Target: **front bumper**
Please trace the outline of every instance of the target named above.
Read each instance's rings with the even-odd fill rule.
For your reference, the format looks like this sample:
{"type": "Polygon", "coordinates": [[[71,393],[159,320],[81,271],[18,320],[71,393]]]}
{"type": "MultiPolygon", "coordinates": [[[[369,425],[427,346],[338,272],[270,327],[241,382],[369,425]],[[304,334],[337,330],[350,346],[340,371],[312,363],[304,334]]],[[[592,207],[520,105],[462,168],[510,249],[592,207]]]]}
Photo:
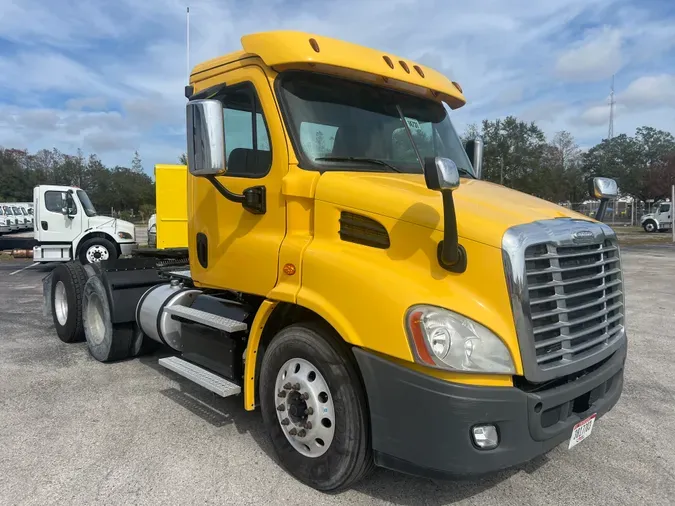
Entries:
{"type": "Polygon", "coordinates": [[[10,226],[8,225],[0,225],[0,233],[8,233],[12,230],[10,226]]]}
{"type": "Polygon", "coordinates": [[[136,249],[138,245],[135,241],[131,243],[121,243],[119,244],[121,253],[121,255],[125,256],[129,255],[136,249]]]}
{"type": "Polygon", "coordinates": [[[434,478],[452,478],[485,474],[525,463],[569,439],[574,425],[594,413],[600,418],[615,405],[621,395],[627,345],[624,339],[624,345],[599,367],[586,375],[559,386],[537,392],[528,392],[515,387],[481,387],[445,382],[403,367],[364,350],[353,348],[364,380],[369,404],[372,432],[372,444],[377,465],[406,473],[434,478]],[[471,428],[482,423],[497,425],[500,441],[499,446],[492,450],[479,450],[471,440],[471,428]]]}

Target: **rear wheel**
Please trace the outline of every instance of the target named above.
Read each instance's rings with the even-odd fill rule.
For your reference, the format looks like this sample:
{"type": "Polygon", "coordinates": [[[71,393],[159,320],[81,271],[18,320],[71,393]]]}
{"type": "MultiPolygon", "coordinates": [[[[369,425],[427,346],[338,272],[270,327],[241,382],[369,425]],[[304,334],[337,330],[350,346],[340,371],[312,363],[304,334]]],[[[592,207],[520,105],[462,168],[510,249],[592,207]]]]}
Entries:
{"type": "Polygon", "coordinates": [[[70,343],[84,340],[84,334],[82,314],[82,306],[84,286],[87,280],[87,276],[82,266],[74,261],[64,264],[58,265],[51,274],[51,283],[47,285],[51,304],[51,313],[58,337],[64,342],[70,343]]]}
{"type": "Polygon", "coordinates": [[[83,309],[83,317],[84,331],[90,354],[98,361],[105,362],[124,359],[130,357],[134,332],[133,323],[112,325],[110,306],[104,285],[99,276],[90,277],[84,288],[83,309]]]}
{"type": "Polygon", "coordinates": [[[263,357],[260,380],[260,400],[263,419],[278,457],[288,472],[304,483],[324,492],[347,488],[367,474],[373,467],[367,407],[363,388],[348,349],[331,329],[320,324],[294,324],[284,329],[272,340],[263,357]]]}

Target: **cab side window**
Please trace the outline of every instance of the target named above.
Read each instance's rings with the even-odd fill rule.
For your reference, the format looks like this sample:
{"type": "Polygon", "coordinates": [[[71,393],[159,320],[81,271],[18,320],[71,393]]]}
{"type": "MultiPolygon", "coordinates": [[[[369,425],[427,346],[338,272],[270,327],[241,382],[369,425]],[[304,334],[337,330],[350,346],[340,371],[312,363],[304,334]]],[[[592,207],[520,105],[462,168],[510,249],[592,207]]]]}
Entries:
{"type": "Polygon", "coordinates": [[[270,170],[272,160],[269,133],[259,99],[252,83],[245,83],[226,89],[224,93],[219,97],[223,104],[227,171],[226,176],[258,178],[265,176],[270,170]]]}
{"type": "MultiPolygon", "coordinates": [[[[44,196],[45,200],[45,206],[48,211],[60,214],[62,214],[62,209],[67,206],[67,202],[63,199],[61,191],[47,191],[44,196]]],[[[74,216],[77,212],[77,208],[73,201],[72,208],[70,214],[74,216]]]]}
{"type": "Polygon", "coordinates": [[[660,209],[660,213],[670,212],[670,204],[661,204],[660,209]]]}

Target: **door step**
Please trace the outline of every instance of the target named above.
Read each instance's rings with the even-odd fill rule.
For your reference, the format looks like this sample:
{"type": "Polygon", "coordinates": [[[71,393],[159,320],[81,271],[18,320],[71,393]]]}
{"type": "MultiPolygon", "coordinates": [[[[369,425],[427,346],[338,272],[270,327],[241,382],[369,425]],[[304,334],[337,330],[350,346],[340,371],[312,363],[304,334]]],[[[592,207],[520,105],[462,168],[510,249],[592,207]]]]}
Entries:
{"type": "Polygon", "coordinates": [[[205,369],[177,357],[173,356],[159,359],[158,363],[162,366],[223,397],[227,397],[241,393],[241,387],[205,369]]]}
{"type": "Polygon", "coordinates": [[[248,328],[246,323],[235,320],[204,311],[185,306],[171,306],[164,309],[167,314],[178,317],[230,333],[244,331],[248,328]]]}
{"type": "Polygon", "coordinates": [[[167,274],[173,277],[186,280],[191,280],[192,278],[190,269],[186,269],[188,270],[183,270],[169,271],[167,274]]]}

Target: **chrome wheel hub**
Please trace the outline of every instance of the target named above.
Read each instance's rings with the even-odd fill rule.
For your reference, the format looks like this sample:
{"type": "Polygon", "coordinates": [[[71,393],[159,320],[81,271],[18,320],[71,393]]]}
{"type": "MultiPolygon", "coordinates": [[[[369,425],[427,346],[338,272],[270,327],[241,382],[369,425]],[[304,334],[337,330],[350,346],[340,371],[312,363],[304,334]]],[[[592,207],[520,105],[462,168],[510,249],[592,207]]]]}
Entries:
{"type": "Polygon", "coordinates": [[[54,296],[54,308],[58,323],[62,326],[65,326],[68,316],[68,303],[67,299],[65,286],[62,281],[58,281],[55,287],[54,296]]]}
{"type": "Polygon", "coordinates": [[[287,361],[280,369],[276,378],[274,403],[276,407],[278,420],[284,433],[291,444],[302,455],[313,458],[323,455],[329,448],[335,433],[335,417],[334,406],[331,393],[324,378],[315,366],[306,360],[297,358],[287,361]]]}
{"type": "Polygon", "coordinates": [[[109,257],[109,251],[104,246],[100,245],[91,245],[87,250],[86,255],[87,261],[91,263],[96,262],[107,260],[109,257]]]}

